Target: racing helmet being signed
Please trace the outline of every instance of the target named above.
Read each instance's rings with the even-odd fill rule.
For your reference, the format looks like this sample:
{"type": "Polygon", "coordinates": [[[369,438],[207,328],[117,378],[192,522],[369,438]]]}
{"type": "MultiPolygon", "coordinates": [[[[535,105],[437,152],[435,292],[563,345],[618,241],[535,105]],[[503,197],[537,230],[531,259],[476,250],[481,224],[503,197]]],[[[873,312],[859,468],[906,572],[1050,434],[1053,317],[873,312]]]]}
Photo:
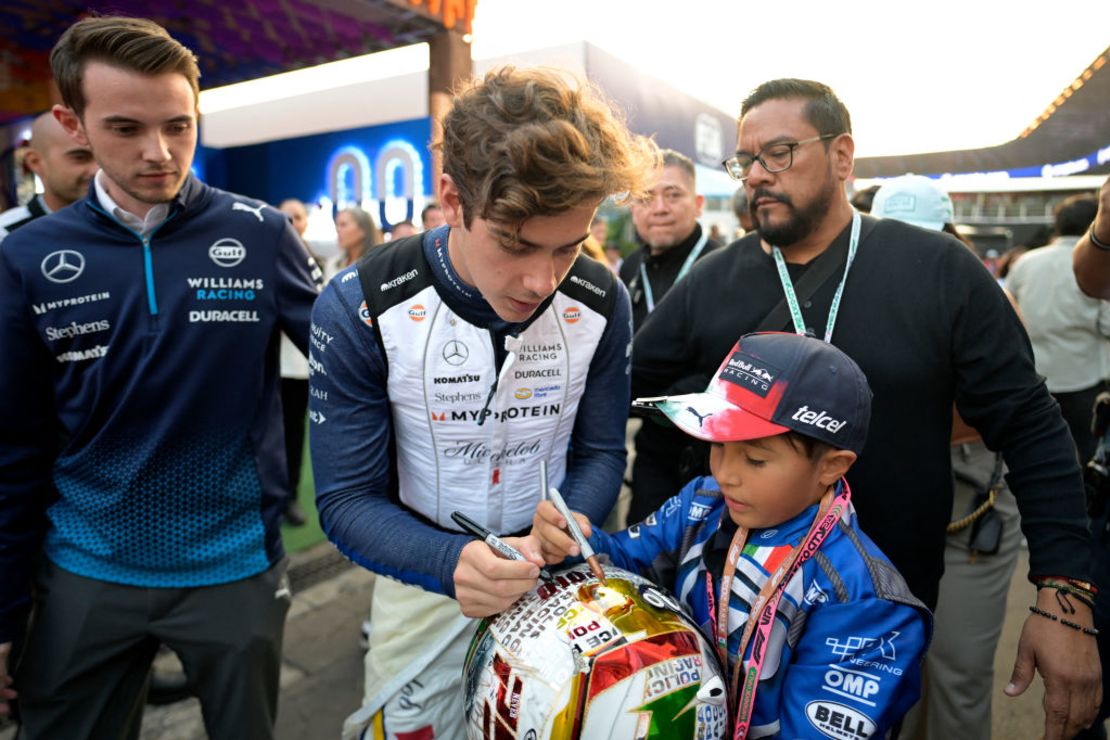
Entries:
{"type": "Polygon", "coordinates": [[[644,578],[611,566],[604,566],[606,581],[603,585],[583,563],[556,574],[553,583],[542,583],[503,613],[482,621],[470,646],[465,667],[466,732],[470,740],[512,738],[523,740],[645,740],[649,738],[725,738],[728,730],[725,680],[712,646],[669,594],[644,578]]]}

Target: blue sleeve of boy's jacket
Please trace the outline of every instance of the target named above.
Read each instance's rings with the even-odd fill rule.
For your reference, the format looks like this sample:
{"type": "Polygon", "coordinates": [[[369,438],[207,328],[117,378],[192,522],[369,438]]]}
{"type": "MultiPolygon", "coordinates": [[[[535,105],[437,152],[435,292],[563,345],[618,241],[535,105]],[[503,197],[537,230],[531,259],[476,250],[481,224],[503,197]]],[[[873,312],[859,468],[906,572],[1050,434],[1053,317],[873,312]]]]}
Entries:
{"type": "Polygon", "coordinates": [[[677,564],[684,533],[687,527],[691,501],[702,479],[695,479],[689,483],[678,493],[666,501],[660,509],[640,523],[614,534],[608,534],[595,527],[589,541],[596,552],[608,554],[613,565],[641,575],[669,589],[674,589],[677,564]]]}
{"type": "Polygon", "coordinates": [[[930,628],[926,615],[912,607],[883,599],[871,598],[836,604],[820,605],[811,612],[803,633],[786,669],[778,714],[780,725],[778,737],[787,738],[821,736],[862,738],[882,735],[900,719],[920,697],[922,660],[928,643],[930,628]]]}

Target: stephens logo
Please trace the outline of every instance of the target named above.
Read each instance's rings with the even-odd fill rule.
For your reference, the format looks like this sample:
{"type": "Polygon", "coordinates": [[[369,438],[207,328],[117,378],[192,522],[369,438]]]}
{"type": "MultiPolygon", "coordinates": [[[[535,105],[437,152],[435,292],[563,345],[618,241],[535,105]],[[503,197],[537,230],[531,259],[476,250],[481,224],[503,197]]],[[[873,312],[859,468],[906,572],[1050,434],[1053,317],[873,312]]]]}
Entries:
{"type": "Polygon", "coordinates": [[[233,267],[241,263],[245,258],[246,254],[246,250],[243,244],[234,238],[222,238],[209,247],[209,256],[216,265],[227,268],[233,267]]]}
{"type": "Polygon", "coordinates": [[[581,311],[579,307],[575,306],[570,306],[563,311],[563,317],[565,322],[569,324],[577,323],[581,317],[581,311]]]}
{"type": "Polygon", "coordinates": [[[422,322],[426,316],[426,308],[421,304],[414,304],[408,308],[408,314],[411,320],[415,322],[422,322]]]}

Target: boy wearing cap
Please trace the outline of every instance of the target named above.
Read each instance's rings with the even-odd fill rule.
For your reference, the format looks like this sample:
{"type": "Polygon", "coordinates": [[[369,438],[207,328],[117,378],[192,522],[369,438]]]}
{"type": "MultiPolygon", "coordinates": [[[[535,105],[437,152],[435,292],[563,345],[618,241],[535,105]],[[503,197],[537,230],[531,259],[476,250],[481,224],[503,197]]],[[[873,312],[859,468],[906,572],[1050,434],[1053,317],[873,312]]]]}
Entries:
{"type": "MultiPolygon", "coordinates": [[[[723,645],[740,737],[869,737],[895,726],[920,695],[920,663],[932,629],[930,613],[910,592],[892,564],[859,528],[844,476],[863,447],[869,422],[871,393],[861,369],[846,355],[828,343],[794,334],[764,333],[744,335],[724,360],[705,393],[637,400],[636,404],[659,411],[692,437],[711,442],[711,476],[696,478],[644,522],[612,535],[591,528],[585,517],[576,515],[593,548],[617,565],[670,586],[704,631],[723,645]]],[[[549,564],[579,553],[553,506],[547,500],[538,507],[533,528],[549,564]]]]}

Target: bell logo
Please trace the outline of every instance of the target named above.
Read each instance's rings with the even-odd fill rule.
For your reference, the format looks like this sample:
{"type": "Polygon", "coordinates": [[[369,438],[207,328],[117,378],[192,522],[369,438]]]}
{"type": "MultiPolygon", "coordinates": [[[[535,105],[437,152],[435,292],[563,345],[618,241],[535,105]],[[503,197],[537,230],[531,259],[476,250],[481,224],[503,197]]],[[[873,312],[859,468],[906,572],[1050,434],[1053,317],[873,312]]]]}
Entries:
{"type": "Polygon", "coordinates": [[[424,320],[426,315],[426,308],[421,304],[415,304],[409,307],[408,312],[410,319],[416,322],[420,322],[424,320]]]}
{"type": "Polygon", "coordinates": [[[437,412],[430,412],[432,421],[439,422],[446,421],[446,412],[435,413],[437,412]]]}
{"type": "Polygon", "coordinates": [[[573,324],[579,321],[581,314],[579,307],[575,306],[571,306],[563,311],[563,317],[566,323],[573,324]]]}
{"type": "Polygon", "coordinates": [[[525,387],[522,387],[517,389],[514,393],[514,397],[520,400],[525,400],[532,397],[533,393],[530,389],[525,387]]]}

